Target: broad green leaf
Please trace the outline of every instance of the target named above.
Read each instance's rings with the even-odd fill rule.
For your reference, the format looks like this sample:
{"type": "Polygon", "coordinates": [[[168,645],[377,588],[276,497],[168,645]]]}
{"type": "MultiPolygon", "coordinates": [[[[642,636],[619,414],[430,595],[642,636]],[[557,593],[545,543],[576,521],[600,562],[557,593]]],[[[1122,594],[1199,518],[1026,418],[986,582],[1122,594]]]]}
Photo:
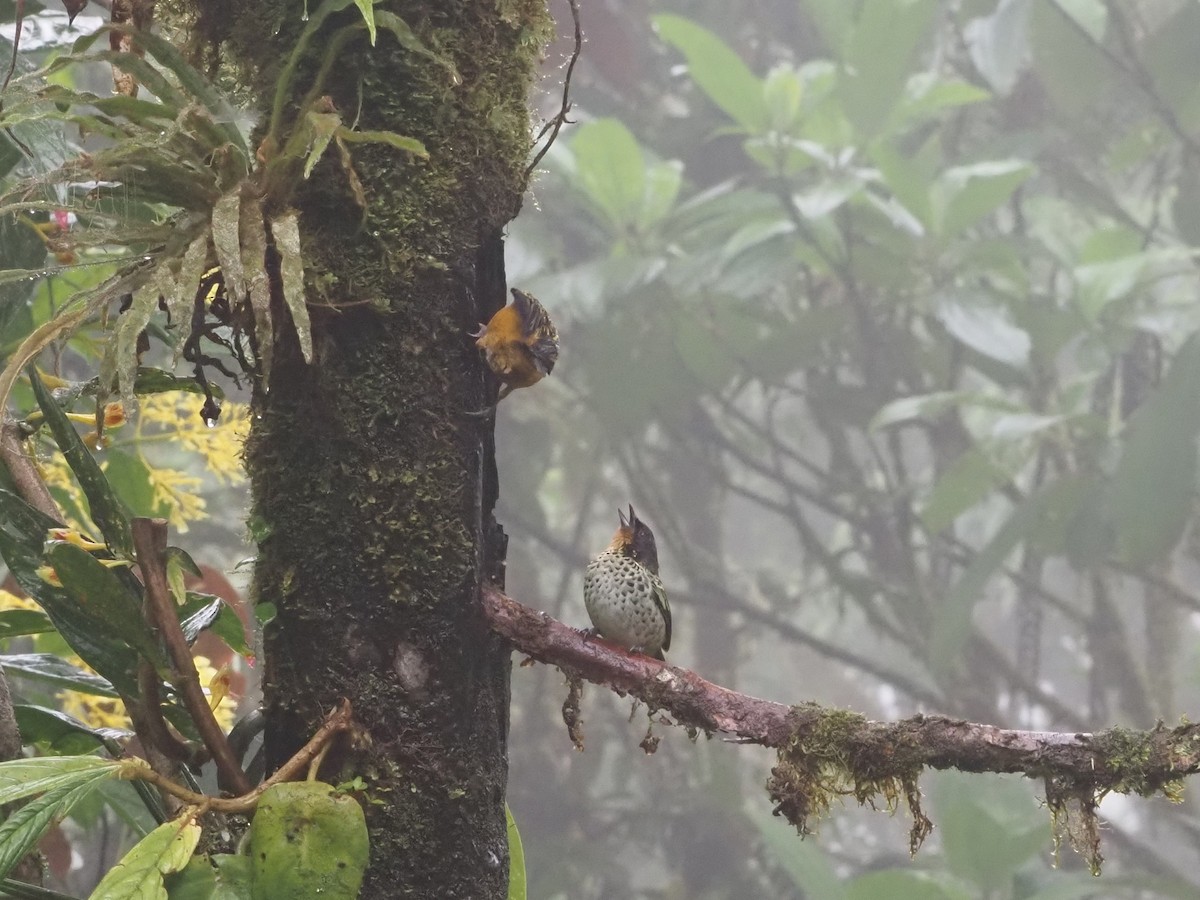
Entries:
{"type": "Polygon", "coordinates": [[[169,900],[250,900],[251,894],[249,858],[243,855],[217,854],[210,857],[196,855],[181,872],[168,876],[165,882],[169,900]]]}
{"type": "Polygon", "coordinates": [[[263,793],[248,833],[248,853],[251,860],[254,900],[288,900],[301,896],[320,896],[335,900],[355,900],[368,859],[368,838],[364,814],[357,800],[346,794],[335,794],[332,786],[319,782],[294,782],[274,785],[263,793]]]}
{"type": "MultiPolygon", "coordinates": [[[[1200,5],[1193,3],[1180,4],[1172,16],[1167,18],[1141,46],[1139,56],[1153,80],[1156,95],[1170,107],[1185,128],[1194,128],[1197,122],[1200,79],[1200,55],[1195,53],[1194,36],[1200,32],[1200,5]]],[[[1190,172],[1193,167],[1184,167],[1190,172]]]]}
{"type": "Polygon", "coordinates": [[[82,441],[63,411],[44,386],[35,368],[30,366],[28,372],[35,396],[53,436],[88,500],[90,516],[114,554],[127,558],[132,556],[132,538],[127,515],[96,462],[82,441]]]}
{"type": "Polygon", "coordinates": [[[751,133],[759,133],[767,127],[769,118],[761,82],[731,48],[711,31],[684,17],[671,14],[660,14],[652,18],[653,25],[661,38],[682,52],[687,60],[689,74],[705,94],[732,119],[751,133]]]}
{"type": "Polygon", "coordinates": [[[887,404],[875,414],[870,423],[870,430],[876,431],[899,423],[936,417],[946,411],[955,408],[972,397],[969,393],[956,391],[941,391],[900,398],[887,404]]]}
{"type": "Polygon", "coordinates": [[[115,572],[82,548],[66,542],[57,542],[47,553],[46,558],[57,574],[68,594],[88,613],[105,623],[113,634],[127,642],[158,668],[166,664],[159,642],[142,615],[142,600],[115,572]]]}
{"type": "Polygon", "coordinates": [[[182,870],[188,863],[199,841],[203,829],[190,817],[180,821],[168,822],[158,827],[131,849],[105,876],[91,894],[89,900],[166,900],[167,895],[162,876],[182,870]]]}
{"type": "Polygon", "coordinates": [[[1125,561],[1133,565],[1145,565],[1165,558],[1182,537],[1194,510],[1197,475],[1197,438],[1200,433],[1200,341],[1194,336],[1179,350],[1160,388],[1135,411],[1127,426],[1121,458],[1112,477],[1110,514],[1117,530],[1118,550],[1125,561]]]}
{"type": "Polygon", "coordinates": [[[47,653],[30,653],[26,654],[8,654],[0,658],[4,672],[56,687],[107,697],[116,697],[117,693],[109,681],[75,666],[55,654],[47,653]]]}
{"type": "Polygon", "coordinates": [[[804,898],[820,898],[824,900],[846,900],[846,888],[825,851],[814,840],[798,841],[795,829],[781,817],[772,815],[764,809],[755,806],[748,816],[764,840],[769,853],[769,859],[785,872],[804,898]]]}
{"type": "Polygon", "coordinates": [[[188,553],[180,548],[171,546],[165,550],[165,563],[167,580],[176,604],[182,605],[187,598],[185,583],[186,574],[190,574],[197,577],[202,577],[202,571],[188,553]]]}
{"type": "Polygon", "coordinates": [[[182,628],[189,644],[195,641],[204,629],[209,629],[226,643],[235,652],[245,656],[251,652],[246,640],[244,625],[234,609],[221,598],[214,595],[187,591],[185,603],[180,611],[182,628]]]}
{"type": "Polygon", "coordinates": [[[839,74],[837,92],[846,115],[863,138],[874,135],[886,121],[905,88],[916,53],[922,42],[930,39],[929,26],[937,6],[936,0],[863,0],[857,6],[857,16],[842,53],[843,66],[839,74]]]}
{"type": "Polygon", "coordinates": [[[1196,254],[1191,248],[1169,247],[1139,252],[1108,261],[1088,263],[1076,267],[1074,271],[1077,287],[1075,302],[1081,313],[1090,321],[1095,321],[1109,304],[1126,297],[1142,286],[1144,282],[1164,269],[1173,265],[1178,268],[1196,254]]]}
{"type": "Polygon", "coordinates": [[[94,756],[49,756],[0,762],[0,804],[12,803],[27,797],[64,787],[75,788],[92,785],[96,780],[115,777],[123,763],[94,756]]]}
{"type": "Polygon", "coordinates": [[[792,65],[780,64],[771,69],[762,85],[764,102],[768,115],[769,128],[776,131],[789,132],[798,123],[804,86],[799,73],[792,65]]]}
{"type": "Polygon", "coordinates": [[[944,672],[952,670],[970,633],[975,605],[983,598],[987,585],[1015,549],[1023,542],[1039,543],[1040,538],[1061,543],[1079,505],[1093,485],[1082,477],[1061,479],[1023,500],[1013,511],[1005,522],[976,554],[945,597],[935,618],[930,638],[930,655],[934,665],[944,672]]]}
{"type": "Polygon", "coordinates": [[[604,213],[616,234],[637,221],[645,191],[646,161],[641,148],[632,134],[623,124],[612,119],[602,119],[577,128],[571,144],[577,167],[577,183],[596,207],[604,213]]]}
{"type": "MultiPolygon", "coordinates": [[[[51,826],[68,814],[73,806],[89,794],[103,781],[114,776],[119,764],[90,757],[49,757],[58,760],[90,759],[102,765],[85,769],[74,769],[69,774],[61,772],[54,778],[42,774],[39,784],[48,781],[55,782],[37,791],[38,795],[14,810],[0,825],[0,876],[6,876],[23,857],[35,848],[38,842],[51,826]]],[[[3,796],[10,796],[12,792],[3,790],[3,796]]],[[[0,772],[0,780],[4,779],[7,773],[0,772]]],[[[31,791],[20,795],[26,797],[35,792],[31,791]]]]}
{"type": "Polygon", "coordinates": [[[897,111],[899,122],[924,121],[945,110],[983,102],[992,96],[989,92],[965,81],[940,77],[932,73],[919,73],[909,80],[902,102],[897,111]]]}
{"type": "Polygon", "coordinates": [[[505,805],[509,854],[509,882],[507,896],[508,900],[527,900],[527,879],[523,846],[516,822],[508,805],[505,805]]]}
{"type": "Polygon", "coordinates": [[[984,500],[992,491],[999,481],[1006,477],[1006,473],[976,447],[966,451],[942,473],[922,505],[919,512],[922,523],[931,533],[937,533],[948,527],[960,515],[984,500]]]}
{"type": "Polygon", "coordinates": [[[293,210],[269,223],[280,260],[280,274],[284,299],[290,313],[302,354],[306,362],[311,363],[313,350],[311,322],[308,312],[304,286],[304,272],[297,212],[293,210]]]}
{"type": "Polygon", "coordinates": [[[1014,325],[1006,310],[981,298],[963,295],[945,295],[937,302],[936,317],[953,337],[980,353],[1010,366],[1023,369],[1028,366],[1031,343],[1028,333],[1014,325]]]}
{"type": "Polygon", "coordinates": [[[1029,17],[1031,5],[1039,0],[1000,0],[992,14],[968,22],[962,32],[971,58],[980,73],[999,94],[1006,95],[1011,91],[1023,71],[1028,67],[1031,56],[1029,32],[1029,17]]]}
{"type": "Polygon", "coordinates": [[[977,888],[970,896],[986,895],[1010,891],[1016,872],[1035,855],[1050,846],[1050,834],[1046,823],[1036,821],[1037,805],[1026,781],[1002,776],[976,775],[965,777],[955,773],[944,773],[936,778],[933,794],[945,855],[951,871],[971,881],[977,888]]]}
{"type": "Polygon", "coordinates": [[[83,660],[124,693],[134,696],[137,692],[136,682],[137,654],[124,641],[113,635],[101,619],[81,607],[63,588],[50,585],[39,576],[38,570],[43,564],[43,545],[48,530],[57,524],[9,492],[0,489],[0,553],[22,589],[42,607],[59,633],[83,660]]]}
{"type": "Polygon", "coordinates": [[[368,29],[370,44],[374,47],[376,40],[376,27],[374,11],[374,0],[355,0],[355,3],[359,10],[368,29]]]}
{"type": "Polygon", "coordinates": [[[53,625],[45,613],[38,610],[20,609],[10,609],[0,611],[0,639],[10,638],[15,636],[48,633],[55,630],[53,625]]]}
{"type": "Polygon", "coordinates": [[[983,162],[949,168],[938,177],[934,190],[935,208],[938,212],[938,233],[945,238],[955,237],[1005,204],[1020,185],[1033,174],[1033,167],[1024,161],[1012,159],[983,162]]]}
{"type": "Polygon", "coordinates": [[[1057,105],[1068,114],[1084,116],[1093,105],[1110,103],[1114,93],[1114,84],[1121,80],[1121,74],[1115,63],[1106,55],[1104,46],[1088,33],[1088,21],[1096,21],[1091,16],[1072,14],[1071,6],[1089,6],[1095,9],[1103,6],[1102,0],[1085,0],[1081,3],[1051,3],[1032,0],[1030,7],[1030,36],[1033,64],[1040,77],[1040,85],[1057,105]]]}
{"type": "Polygon", "coordinates": [[[853,26],[855,9],[853,5],[842,0],[803,0],[803,5],[813,19],[818,31],[833,56],[840,58],[853,26]]]}
{"type": "Polygon", "coordinates": [[[75,896],[24,883],[13,879],[0,879],[0,895],[15,900],[76,900],[75,896]]]}
{"type": "Polygon", "coordinates": [[[166,517],[170,512],[170,502],[155,497],[150,468],[142,456],[120,449],[110,449],[105,452],[105,464],[104,473],[117,497],[133,516],[166,517]]]}
{"type": "Polygon", "coordinates": [[[60,755],[81,755],[91,753],[98,749],[115,749],[132,733],[110,728],[94,728],[61,711],[28,704],[14,704],[14,711],[23,744],[36,744],[60,755]]]}

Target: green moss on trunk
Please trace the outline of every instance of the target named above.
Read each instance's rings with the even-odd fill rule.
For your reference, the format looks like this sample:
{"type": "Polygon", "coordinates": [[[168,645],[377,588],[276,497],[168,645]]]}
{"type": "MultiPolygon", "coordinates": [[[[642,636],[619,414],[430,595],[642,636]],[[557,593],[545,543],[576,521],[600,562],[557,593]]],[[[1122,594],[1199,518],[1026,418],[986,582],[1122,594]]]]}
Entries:
{"type": "MultiPolygon", "coordinates": [[[[432,1],[377,5],[403,18],[431,49],[452,61],[458,74],[402,47],[381,29],[375,49],[359,39],[336,65],[327,91],[347,122],[418,137],[430,152],[423,162],[383,146],[353,145],[354,167],[369,202],[365,212],[353,202],[350,182],[331,152],[298,198],[314,322],[316,361],[308,367],[287,334],[281,332],[270,385],[247,448],[260,550],[256,575],[257,596],[278,606],[266,645],[267,753],[272,766],[287,758],[342,695],[350,698],[366,734],[342,765],[370,782],[371,866],[362,896],[504,897],[506,881],[505,794],[509,654],[478,615],[478,580],[490,564],[485,540],[494,496],[491,427],[462,415],[483,402],[480,362],[464,332],[505,300],[500,229],[519,209],[529,145],[527,97],[549,23],[542,3],[474,0],[450,4],[432,1]]],[[[227,47],[265,98],[299,26],[299,4],[265,3],[237,13],[227,47]]],[[[318,65],[322,41],[314,41],[314,58],[301,67],[298,92],[318,65]]],[[[333,23],[353,22],[353,6],[333,23]]]]}

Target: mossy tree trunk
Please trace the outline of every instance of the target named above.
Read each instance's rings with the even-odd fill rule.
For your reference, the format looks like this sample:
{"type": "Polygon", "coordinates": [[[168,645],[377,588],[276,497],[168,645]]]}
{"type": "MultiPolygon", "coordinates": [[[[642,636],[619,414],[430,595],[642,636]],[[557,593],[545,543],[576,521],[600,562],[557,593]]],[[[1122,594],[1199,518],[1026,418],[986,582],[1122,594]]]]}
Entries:
{"type": "MultiPolygon", "coordinates": [[[[348,124],[418,137],[430,152],[424,161],[381,145],[352,144],[353,166],[365,194],[366,210],[357,206],[351,181],[331,151],[298,197],[316,359],[307,366],[290,336],[280,332],[269,383],[246,451],[253,491],[252,531],[258,540],[257,598],[277,605],[277,617],[267,630],[265,680],[268,766],[276,766],[303,742],[340,697],[349,698],[365,735],[350,754],[326,764],[326,777],[362,776],[368,784],[372,863],[362,897],[504,897],[507,881],[505,816],[509,651],[487,628],[477,609],[480,580],[501,567],[504,542],[490,515],[497,492],[490,425],[462,414],[485,403],[485,373],[466,333],[505,301],[501,230],[520,208],[529,148],[528,95],[549,23],[541,0],[430,0],[376,5],[401,17],[428,48],[453,63],[454,71],[406,48],[382,28],[374,49],[362,33],[337,59],[326,91],[348,124]]],[[[301,28],[301,0],[226,6],[224,47],[267,106],[282,62],[301,28]]],[[[320,64],[325,40],[316,40],[295,84],[298,101],[320,64]]],[[[329,32],[361,16],[353,6],[330,19],[329,32]]]]}

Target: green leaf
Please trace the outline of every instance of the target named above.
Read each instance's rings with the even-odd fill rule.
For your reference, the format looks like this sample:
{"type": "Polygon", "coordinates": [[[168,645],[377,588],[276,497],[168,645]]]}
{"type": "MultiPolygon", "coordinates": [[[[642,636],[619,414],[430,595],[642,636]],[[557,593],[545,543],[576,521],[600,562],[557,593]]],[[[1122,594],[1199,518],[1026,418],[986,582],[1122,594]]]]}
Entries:
{"type": "MultiPolygon", "coordinates": [[[[0,762],[0,804],[9,804],[24,798],[62,787],[77,788],[105,778],[115,777],[123,763],[94,756],[50,756],[0,762]]],[[[0,845],[0,853],[4,852],[4,847],[0,845]]]]}
{"type": "Polygon", "coordinates": [[[251,651],[246,641],[244,626],[236,611],[221,598],[214,595],[194,592],[187,592],[185,605],[180,611],[182,628],[189,644],[194,642],[204,629],[210,629],[235,652],[242,655],[248,655],[251,651]]]}
{"type": "Polygon", "coordinates": [[[0,881],[0,895],[18,900],[75,900],[74,896],[24,883],[11,879],[5,878],[0,881]]]}
{"type": "Polygon", "coordinates": [[[766,843],[770,860],[786,872],[802,897],[826,900],[845,900],[847,890],[825,851],[814,841],[798,841],[795,829],[781,817],[773,815],[756,805],[749,817],[766,843]]]}
{"type": "Polygon", "coordinates": [[[383,130],[352,130],[343,126],[338,128],[335,132],[335,136],[348,143],[381,143],[412,154],[422,158],[428,158],[428,153],[423,143],[418,139],[402,135],[395,132],[383,130]]]}
{"type": "Polygon", "coordinates": [[[1119,554],[1130,565],[1146,565],[1165,558],[1181,539],[1193,514],[1198,465],[1197,438],[1200,433],[1200,340],[1193,335],[1178,352],[1159,389],[1136,410],[1128,423],[1122,454],[1112,478],[1109,511],[1116,528],[1119,554]]]}
{"type": "MultiPolygon", "coordinates": [[[[101,765],[84,769],[74,768],[67,772],[60,770],[53,775],[42,772],[30,776],[46,786],[20,794],[23,798],[33,793],[40,794],[16,809],[0,825],[0,876],[6,876],[25,855],[34,849],[41,838],[55,823],[67,815],[73,806],[92,792],[100,782],[112,777],[121,764],[92,757],[50,757],[46,760],[75,760],[84,759],[101,765]]],[[[0,793],[7,798],[17,791],[0,789],[0,793]]],[[[4,782],[9,773],[0,770],[0,782],[4,782]]]]}
{"type": "Polygon", "coordinates": [[[992,213],[1006,203],[1019,186],[1033,174],[1033,167],[1024,161],[1011,159],[983,162],[949,168],[939,176],[934,187],[934,202],[938,215],[938,233],[945,238],[954,237],[992,213]]]}
{"type": "Polygon", "coordinates": [[[944,672],[952,671],[972,627],[973,609],[982,598],[989,582],[1020,543],[1025,542],[1039,543],[1039,539],[1057,539],[1061,543],[1079,505],[1095,485],[1083,477],[1067,477],[1054,482],[1039,492],[1025,498],[1014,510],[1005,522],[976,554],[947,595],[940,613],[935,619],[930,639],[930,654],[935,666],[944,672]]]}
{"type": "Polygon", "coordinates": [[[510,809],[505,803],[509,857],[509,882],[507,896],[508,900],[527,900],[527,880],[523,847],[517,825],[510,809]]]}
{"type": "Polygon", "coordinates": [[[99,696],[112,697],[119,696],[111,683],[106,679],[74,666],[55,654],[48,653],[7,654],[0,659],[6,673],[59,688],[74,690],[99,696]]]}
{"type": "Polygon", "coordinates": [[[1093,106],[1111,102],[1115,86],[1123,80],[1121,72],[1089,31],[1095,17],[1080,13],[1083,7],[1089,7],[1102,14],[1102,0],[1085,0],[1081,3],[1047,3],[1034,0],[1030,5],[1030,22],[1029,33],[1034,67],[1040,77],[1039,83],[1055,104],[1068,114],[1084,117],[1093,106]]]}
{"type": "Polygon", "coordinates": [[[38,610],[18,609],[0,610],[0,639],[10,638],[15,636],[47,633],[55,631],[52,623],[45,613],[38,610]]]}
{"type": "Polygon", "coordinates": [[[1142,287],[1146,281],[1163,273],[1171,267],[1180,268],[1196,255],[1192,248],[1168,247],[1135,253],[1112,260],[1085,263],[1076,267],[1074,271],[1077,287],[1075,302],[1081,313],[1090,321],[1096,321],[1100,315],[1111,303],[1123,299],[1142,287]]]}
{"type": "Polygon", "coordinates": [[[79,720],[61,711],[34,705],[14,704],[14,711],[23,744],[36,744],[59,755],[84,755],[99,749],[117,749],[118,742],[130,736],[130,732],[108,728],[92,728],[79,720]]]}
{"type": "Polygon", "coordinates": [[[29,366],[28,373],[35,396],[53,436],[88,500],[91,518],[100,530],[110,549],[118,556],[129,558],[133,553],[131,532],[127,516],[120,502],[112,490],[95,460],[85,446],[64,412],[54,400],[42,382],[34,366],[29,366]]]}
{"type": "Polygon", "coordinates": [[[942,473],[922,505],[919,514],[923,524],[931,533],[937,533],[948,527],[960,515],[984,500],[1001,480],[1006,477],[1006,473],[977,448],[971,448],[965,452],[942,473]]]}
{"type": "Polygon", "coordinates": [[[311,321],[308,312],[304,286],[304,272],[297,212],[293,210],[271,221],[270,228],[280,260],[280,275],[284,299],[290,313],[302,354],[306,362],[311,363],[313,350],[311,321]]]}
{"type": "Polygon", "coordinates": [[[114,492],[132,516],[167,516],[170,511],[169,502],[155,498],[150,468],[144,458],[137,454],[120,449],[109,449],[105,454],[105,474],[114,492]]]}
{"type": "Polygon", "coordinates": [[[627,226],[637,221],[645,191],[646,163],[640,146],[629,129],[615,119],[602,119],[579,127],[571,143],[577,166],[577,184],[597,208],[605,213],[615,232],[619,233],[627,226]]]}
{"type": "Polygon", "coordinates": [[[62,588],[50,585],[39,576],[38,570],[44,563],[44,544],[49,530],[59,524],[10,492],[0,488],[0,553],[22,589],[42,607],[59,633],[82,659],[124,693],[136,694],[137,654],[120,639],[112,634],[102,621],[85,610],[62,588]]]}
{"type": "Polygon", "coordinates": [[[971,59],[980,73],[999,94],[1006,95],[1013,88],[1022,72],[1028,67],[1031,56],[1029,33],[1029,16],[1031,4],[1038,0],[1000,0],[991,16],[972,19],[962,30],[971,59]]]}
{"type": "Polygon", "coordinates": [[[335,794],[332,786],[319,782],[295,782],[274,785],[263,793],[248,833],[254,900],[287,900],[302,896],[319,896],[335,900],[355,900],[368,860],[368,837],[364,814],[357,800],[350,796],[335,794]]]}
{"type": "Polygon", "coordinates": [[[187,573],[197,577],[202,577],[202,571],[188,553],[180,548],[171,546],[166,548],[165,555],[165,564],[167,580],[176,604],[181,605],[185,602],[187,595],[185,584],[185,577],[187,573]]]}
{"type": "MultiPolygon", "coordinates": [[[[1139,58],[1153,78],[1155,92],[1176,114],[1185,129],[1194,129],[1197,119],[1198,84],[1200,86],[1200,55],[1196,54],[1192,39],[1200,30],[1200,7],[1193,3],[1179,5],[1177,10],[1160,25],[1149,38],[1143,41],[1139,50],[1139,58]]],[[[1191,171],[1191,167],[1186,167],[1184,171],[1191,171]]]]}
{"type": "Polygon", "coordinates": [[[863,0],[857,6],[857,18],[845,44],[841,58],[843,65],[838,77],[837,92],[846,114],[862,137],[875,135],[888,118],[893,107],[904,91],[917,50],[923,41],[929,38],[929,26],[937,6],[936,0],[863,0]]]}
{"type": "Polygon", "coordinates": [[[61,580],[64,589],[87,613],[103,622],[112,633],[136,649],[158,669],[167,664],[157,639],[142,615],[142,601],[116,573],[82,548],[66,542],[58,542],[47,552],[47,559],[61,580]]]}
{"type": "Polygon", "coordinates": [[[403,19],[388,10],[378,10],[374,15],[379,28],[389,32],[394,36],[404,49],[422,56],[434,62],[446,70],[454,84],[459,84],[461,79],[452,60],[431,50],[415,33],[403,19]]]}
{"type": "Polygon", "coordinates": [[[1031,816],[1036,819],[1037,805],[1023,780],[999,776],[977,775],[964,777],[957,773],[944,773],[936,779],[933,792],[945,855],[951,871],[971,881],[978,889],[968,896],[1000,894],[1010,892],[1016,872],[1037,853],[1047,848],[1050,842],[1049,830],[1043,822],[1030,823],[1031,816]]]}
{"type": "Polygon", "coordinates": [[[162,876],[182,870],[188,863],[201,837],[202,829],[191,817],[179,821],[168,822],[158,827],[138,843],[105,876],[90,896],[90,900],[165,900],[168,897],[162,876]]]}
{"type": "Polygon", "coordinates": [[[1031,340],[1027,332],[1013,324],[1007,310],[982,298],[958,294],[948,295],[939,298],[936,311],[937,318],[952,336],[978,353],[1018,369],[1025,369],[1029,363],[1031,340]]]}
{"type": "Polygon", "coordinates": [[[684,54],[691,77],[706,95],[726,114],[751,134],[765,131],[769,121],[762,83],[731,48],[711,31],[682,16],[667,14],[652,17],[653,25],[660,37],[684,54]]]}
{"type": "Polygon", "coordinates": [[[376,28],[374,12],[374,0],[355,0],[355,3],[359,10],[367,27],[371,45],[374,46],[376,41],[376,28]]]}

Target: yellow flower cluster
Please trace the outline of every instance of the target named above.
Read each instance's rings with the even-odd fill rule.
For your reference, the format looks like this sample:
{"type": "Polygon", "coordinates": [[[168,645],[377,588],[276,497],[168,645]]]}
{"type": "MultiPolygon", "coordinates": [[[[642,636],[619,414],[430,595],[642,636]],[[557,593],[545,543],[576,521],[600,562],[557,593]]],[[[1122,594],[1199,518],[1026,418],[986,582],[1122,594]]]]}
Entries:
{"type": "MultiPolygon", "coordinates": [[[[98,696],[71,690],[64,690],[57,695],[63,711],[94,728],[114,728],[128,730],[131,726],[124,704],[119,699],[98,696]]],[[[214,668],[208,658],[197,654],[194,660],[202,684],[209,685],[206,691],[211,697],[215,687],[220,698],[214,710],[215,717],[222,730],[227,731],[232,727],[236,710],[236,699],[226,692],[228,679],[223,673],[214,668]]],[[[68,660],[73,664],[87,671],[93,671],[78,657],[68,660]]]]}
{"type": "MultiPolygon", "coordinates": [[[[106,437],[106,445],[137,453],[146,465],[154,505],[168,510],[166,516],[174,530],[186,532],[189,524],[207,517],[206,501],[201,494],[203,478],[177,468],[155,465],[143,452],[146,447],[159,443],[199,454],[209,474],[220,484],[237,484],[245,479],[241,458],[242,443],[249,429],[249,406],[228,401],[223,404],[219,423],[210,427],[196,414],[196,395],[184,392],[151,394],[141,400],[133,434],[111,443],[106,437]]],[[[56,452],[38,464],[47,486],[67,496],[71,509],[64,510],[72,527],[81,529],[83,524],[72,517],[72,509],[86,510],[84,497],[62,455],[56,452]]],[[[118,408],[108,417],[117,424],[119,405],[109,404],[118,408]]]]}
{"type": "Polygon", "coordinates": [[[29,610],[40,611],[41,607],[32,599],[25,597],[20,597],[6,590],[0,589],[0,611],[7,610],[29,610]]]}
{"type": "Polygon", "coordinates": [[[140,402],[136,431],[138,439],[165,437],[177,446],[198,453],[203,459],[208,470],[222,483],[230,484],[242,481],[245,476],[241,461],[242,444],[249,429],[249,407],[245,404],[226,401],[223,405],[219,421],[210,427],[197,415],[195,395],[179,392],[148,395],[140,402]]]}

